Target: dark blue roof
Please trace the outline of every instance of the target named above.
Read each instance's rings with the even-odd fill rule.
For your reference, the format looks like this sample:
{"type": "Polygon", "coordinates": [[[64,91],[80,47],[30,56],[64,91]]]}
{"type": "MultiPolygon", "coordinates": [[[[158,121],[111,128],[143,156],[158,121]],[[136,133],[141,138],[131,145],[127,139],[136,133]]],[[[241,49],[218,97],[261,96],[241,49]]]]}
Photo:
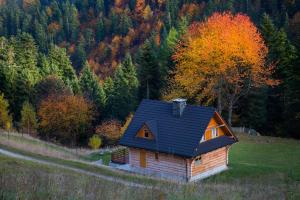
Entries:
{"type": "Polygon", "coordinates": [[[129,126],[124,135],[120,140],[120,144],[126,146],[173,154],[188,157],[192,157],[233,143],[236,140],[226,136],[218,138],[199,144],[200,141],[207,127],[210,120],[213,116],[215,112],[215,108],[209,107],[187,105],[181,117],[175,117],[172,113],[172,103],[153,100],[143,100],[139,106],[129,126]],[[137,132],[141,129],[143,125],[146,125],[153,133],[156,139],[152,140],[136,137],[137,132]]]}

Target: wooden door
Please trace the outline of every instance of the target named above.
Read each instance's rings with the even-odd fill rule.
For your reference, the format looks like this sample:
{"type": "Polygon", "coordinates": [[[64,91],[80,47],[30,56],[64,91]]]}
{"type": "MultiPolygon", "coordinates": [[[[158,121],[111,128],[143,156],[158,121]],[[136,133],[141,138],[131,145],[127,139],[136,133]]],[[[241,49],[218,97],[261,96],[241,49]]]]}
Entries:
{"type": "Polygon", "coordinates": [[[140,150],[140,167],[145,168],[146,168],[146,151],[144,150],[140,150]]]}

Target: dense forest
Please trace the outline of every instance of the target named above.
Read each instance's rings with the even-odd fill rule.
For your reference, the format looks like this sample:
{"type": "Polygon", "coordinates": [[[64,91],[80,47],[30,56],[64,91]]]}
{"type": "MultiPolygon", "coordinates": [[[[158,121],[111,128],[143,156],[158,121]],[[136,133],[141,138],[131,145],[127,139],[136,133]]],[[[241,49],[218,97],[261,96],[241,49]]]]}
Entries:
{"type": "MultiPolygon", "coordinates": [[[[233,126],[244,126],[253,128],[263,134],[279,136],[300,138],[300,59],[299,55],[300,45],[300,1],[288,0],[150,0],[0,0],[0,94],[4,93],[0,98],[0,112],[2,119],[13,121],[15,127],[37,128],[42,136],[58,138],[63,142],[75,134],[78,141],[84,141],[95,132],[121,130],[123,124],[128,124],[129,116],[136,108],[140,100],[144,98],[169,100],[179,96],[187,99],[191,104],[217,106],[217,100],[209,101],[191,96],[182,91],[170,92],[172,85],[173,72],[177,62],[174,55],[178,45],[192,23],[204,21],[215,12],[243,13],[249,16],[261,33],[268,50],[266,64],[274,66],[273,78],[278,80],[278,84],[271,86],[267,84],[251,88],[248,93],[240,98],[238,103],[229,107],[224,104],[224,110],[234,110],[230,117],[233,126]],[[9,109],[5,116],[1,110],[9,109]],[[85,137],[84,132],[91,132],[85,137]],[[63,117],[65,123],[60,122],[63,117]],[[75,123],[79,126],[70,126],[75,123]],[[66,133],[62,136],[57,133],[66,133]]],[[[2,127],[9,126],[4,120],[0,121],[2,127]]],[[[221,114],[227,119],[228,111],[221,114]]]]}

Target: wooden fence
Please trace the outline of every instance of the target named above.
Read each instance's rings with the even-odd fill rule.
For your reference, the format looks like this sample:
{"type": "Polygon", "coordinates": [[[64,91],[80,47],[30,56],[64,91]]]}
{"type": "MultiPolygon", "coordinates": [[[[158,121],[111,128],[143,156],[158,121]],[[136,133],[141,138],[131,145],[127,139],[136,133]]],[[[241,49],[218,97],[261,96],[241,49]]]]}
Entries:
{"type": "Polygon", "coordinates": [[[112,151],[112,156],[111,161],[114,163],[123,164],[127,164],[129,161],[129,152],[127,148],[121,148],[123,149],[119,149],[113,152],[112,151]]]}

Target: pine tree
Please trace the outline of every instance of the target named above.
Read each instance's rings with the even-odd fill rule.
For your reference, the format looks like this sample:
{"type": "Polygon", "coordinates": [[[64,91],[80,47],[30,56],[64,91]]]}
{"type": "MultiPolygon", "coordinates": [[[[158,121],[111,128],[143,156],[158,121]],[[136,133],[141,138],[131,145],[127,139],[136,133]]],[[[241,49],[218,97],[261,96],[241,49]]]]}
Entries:
{"type": "Polygon", "coordinates": [[[75,71],[72,66],[68,55],[67,54],[65,49],[61,48],[58,47],[54,45],[50,49],[48,57],[49,62],[52,73],[63,79],[63,80],[67,86],[71,87],[74,93],[78,93],[81,91],[80,90],[77,77],[75,71]]]}
{"type": "Polygon", "coordinates": [[[89,63],[86,63],[81,73],[80,79],[79,82],[81,89],[82,93],[92,102],[93,102],[97,109],[101,115],[105,107],[106,99],[104,91],[98,79],[98,78],[90,68],[88,64],[89,63]]]}
{"type": "Polygon", "coordinates": [[[160,97],[161,79],[161,71],[159,66],[157,62],[157,59],[152,47],[152,46],[148,39],[143,46],[139,60],[139,73],[138,71],[140,84],[139,92],[140,98],[154,99],[158,99],[160,97]]]}
{"type": "Polygon", "coordinates": [[[117,118],[121,120],[123,120],[127,117],[130,112],[133,112],[137,105],[138,83],[137,75],[135,67],[132,62],[131,57],[128,53],[123,63],[119,66],[115,74],[114,79],[114,85],[111,98],[111,110],[112,116],[117,118]]]}
{"type": "Polygon", "coordinates": [[[102,18],[101,16],[96,25],[96,38],[97,42],[98,42],[102,41],[105,37],[105,32],[106,34],[104,23],[102,18]]]}
{"type": "Polygon", "coordinates": [[[283,28],[278,31],[272,21],[268,15],[264,15],[263,18],[261,28],[262,33],[265,39],[266,43],[269,48],[268,61],[270,63],[275,63],[275,67],[273,77],[281,82],[278,86],[268,89],[268,102],[267,106],[268,122],[269,126],[266,127],[269,131],[279,135],[286,135],[282,121],[283,122],[287,120],[283,114],[285,109],[286,99],[286,89],[288,82],[288,70],[293,68],[295,61],[297,58],[297,53],[295,47],[291,45],[283,28]]]}

